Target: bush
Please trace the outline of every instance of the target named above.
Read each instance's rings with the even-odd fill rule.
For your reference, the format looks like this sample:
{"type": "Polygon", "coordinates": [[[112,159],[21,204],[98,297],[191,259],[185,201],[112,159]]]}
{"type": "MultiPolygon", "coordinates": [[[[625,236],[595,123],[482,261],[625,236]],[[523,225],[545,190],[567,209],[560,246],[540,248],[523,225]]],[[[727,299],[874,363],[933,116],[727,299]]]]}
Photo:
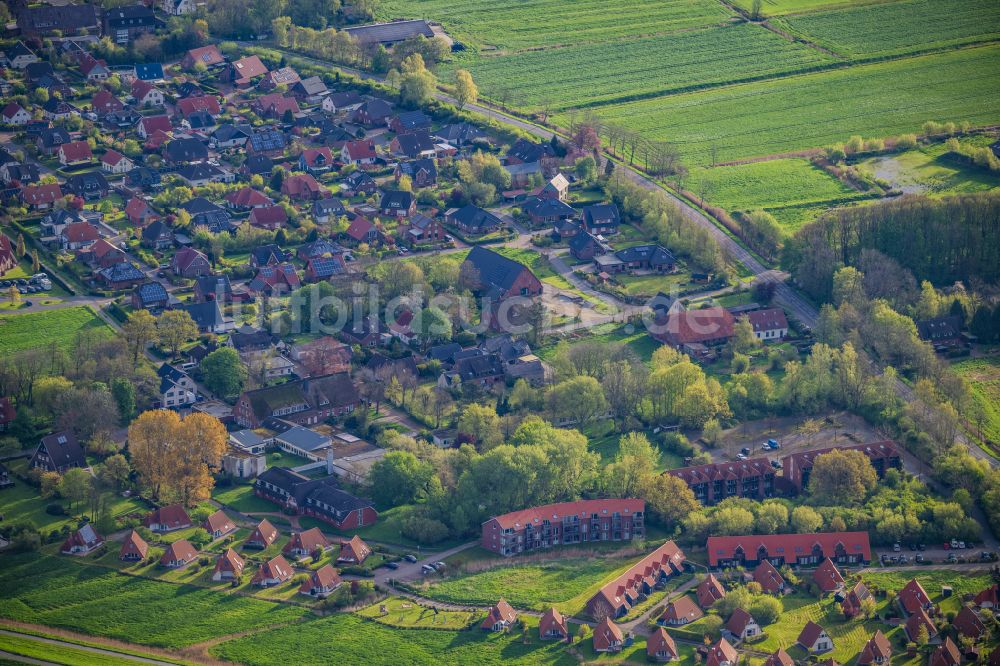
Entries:
{"type": "Polygon", "coordinates": [[[895,147],[900,150],[907,150],[915,148],[918,143],[916,135],[912,134],[905,134],[898,137],[895,143],[895,147]]]}
{"type": "Polygon", "coordinates": [[[407,537],[422,544],[429,545],[437,543],[447,538],[449,531],[446,525],[438,520],[421,516],[411,516],[403,521],[402,528],[402,534],[407,537]]]}
{"type": "Polygon", "coordinates": [[[61,504],[57,503],[51,503],[46,506],[45,511],[48,515],[57,516],[61,516],[66,515],[66,510],[61,504]]]}

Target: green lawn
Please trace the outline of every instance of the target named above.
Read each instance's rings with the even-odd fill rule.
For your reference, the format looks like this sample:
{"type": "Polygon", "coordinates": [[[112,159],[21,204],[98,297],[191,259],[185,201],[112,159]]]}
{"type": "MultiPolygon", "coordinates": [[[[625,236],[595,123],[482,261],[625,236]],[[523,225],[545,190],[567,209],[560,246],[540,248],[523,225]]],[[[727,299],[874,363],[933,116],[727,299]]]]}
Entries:
{"type": "Polygon", "coordinates": [[[178,648],[215,637],[296,620],[307,612],[303,608],[267,602],[186,585],[179,585],[120,574],[75,558],[24,555],[5,557],[5,566],[0,572],[0,616],[15,620],[40,624],[157,647],[178,648]]]}
{"type": "Polygon", "coordinates": [[[562,278],[555,273],[551,267],[546,257],[537,251],[532,249],[524,248],[502,247],[490,248],[501,255],[518,262],[530,268],[540,280],[553,277],[562,278]]]}
{"type": "Polygon", "coordinates": [[[936,48],[944,48],[1000,38],[1000,5],[992,0],[905,0],[894,2],[883,2],[789,17],[778,22],[779,27],[852,59],[913,53],[936,48]]]}
{"type": "Polygon", "coordinates": [[[280,508],[272,502],[256,496],[253,491],[253,484],[235,484],[227,487],[216,487],[212,493],[212,498],[239,512],[248,514],[261,513],[279,512],[280,508]]]}
{"type": "Polygon", "coordinates": [[[28,636],[20,636],[0,635],[0,650],[9,653],[67,666],[111,666],[134,662],[126,658],[92,653],[79,648],[45,643],[28,636]]]}
{"type": "MultiPolygon", "coordinates": [[[[710,162],[712,146],[716,146],[718,162],[820,147],[845,140],[852,134],[880,137],[918,131],[926,120],[967,120],[975,125],[993,124],[1000,120],[1000,109],[993,103],[992,92],[1000,82],[1000,45],[975,48],[778,79],[596,108],[595,112],[602,120],[626,126],[650,139],[669,140],[678,146],[687,165],[704,165],[710,162]]],[[[562,113],[553,120],[565,126],[568,118],[562,113]]]]}
{"type": "MultiPolygon", "coordinates": [[[[495,560],[499,566],[492,569],[431,582],[421,593],[430,598],[461,604],[490,605],[502,596],[514,606],[543,611],[554,605],[567,614],[576,614],[582,610],[586,602],[602,584],[633,564],[637,557],[619,558],[573,557],[572,549],[556,560],[519,564],[514,560],[495,560]]],[[[629,544],[615,543],[607,547],[624,548],[629,544]]]]}
{"type": "Polygon", "coordinates": [[[410,599],[391,597],[383,601],[372,605],[357,612],[358,615],[392,627],[403,628],[446,629],[459,630],[467,628],[475,622],[483,620],[482,612],[464,611],[437,611],[432,608],[420,605],[410,599]]]}
{"type": "Polygon", "coordinates": [[[690,279],[690,273],[682,272],[674,274],[666,274],[629,275],[621,274],[614,276],[613,280],[621,284],[626,294],[637,297],[650,298],[660,292],[669,293],[674,289],[678,289],[687,284],[690,279]]]}
{"type": "Polygon", "coordinates": [[[112,329],[97,316],[92,309],[86,306],[75,306],[60,309],[12,315],[0,314],[0,355],[13,353],[27,348],[40,348],[53,344],[68,350],[78,332],[92,331],[102,336],[111,337],[113,333],[112,329]]]}
{"type": "MultiPolygon", "coordinates": [[[[568,344],[589,342],[606,343],[618,343],[626,345],[641,359],[647,363],[650,359],[652,354],[660,345],[648,335],[642,327],[637,328],[631,325],[605,324],[590,329],[578,339],[568,344]]],[[[551,361],[557,345],[549,345],[535,350],[536,354],[545,361],[551,361]]]]}
{"type": "MultiPolygon", "coordinates": [[[[967,359],[953,364],[952,368],[970,384],[973,399],[984,414],[984,418],[982,426],[984,436],[995,442],[1000,442],[1000,356],[994,356],[989,358],[967,359]]],[[[974,421],[973,425],[978,427],[978,423],[974,421]]]]}
{"type": "MultiPolygon", "coordinates": [[[[587,432],[590,450],[600,454],[602,464],[608,464],[613,462],[618,452],[621,433],[616,432],[610,428],[610,423],[606,422],[607,427],[600,427],[606,424],[600,424],[596,427],[589,428],[587,432]]],[[[659,471],[678,468],[683,466],[683,458],[676,454],[661,450],[660,460],[657,469],[659,471]]]]}
{"type": "MultiPolygon", "coordinates": [[[[942,196],[984,191],[1000,187],[1000,175],[986,170],[967,166],[950,154],[942,142],[896,154],[867,158],[859,163],[859,169],[878,179],[886,182],[895,189],[909,193],[923,193],[932,196],[942,196]]],[[[962,143],[968,145],[982,144],[975,139],[962,139],[962,143]]],[[[981,137],[986,140],[994,137],[981,137]]]]}
{"type": "Polygon", "coordinates": [[[527,665],[569,665],[578,663],[566,653],[563,645],[537,641],[537,629],[527,645],[518,634],[492,634],[476,630],[461,631],[391,628],[353,614],[337,614],[332,616],[221,643],[209,651],[216,657],[253,666],[284,666],[291,663],[300,666],[326,666],[334,654],[338,662],[350,664],[405,664],[409,666],[463,666],[470,663],[479,666],[497,666],[514,663],[527,665]]]}
{"type": "MultiPolygon", "coordinates": [[[[792,13],[797,13],[839,7],[848,7],[883,1],[881,0],[763,0],[761,13],[768,17],[792,13]]],[[[751,10],[753,6],[753,0],[733,0],[733,4],[747,11],[751,10]]]]}

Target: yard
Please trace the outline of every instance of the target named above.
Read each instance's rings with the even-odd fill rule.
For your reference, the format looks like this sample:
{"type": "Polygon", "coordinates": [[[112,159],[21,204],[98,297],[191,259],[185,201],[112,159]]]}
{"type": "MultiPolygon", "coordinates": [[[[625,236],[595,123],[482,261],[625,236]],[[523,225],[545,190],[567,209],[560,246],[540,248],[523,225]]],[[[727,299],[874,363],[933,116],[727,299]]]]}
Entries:
{"type": "MultiPolygon", "coordinates": [[[[616,343],[623,344],[632,350],[641,359],[647,363],[650,359],[652,354],[660,345],[647,334],[644,328],[631,325],[622,325],[610,323],[599,325],[587,330],[585,334],[565,340],[566,344],[593,343],[616,343]]],[[[536,354],[545,361],[551,361],[558,346],[554,344],[536,349],[536,354]]]]}
{"type": "Polygon", "coordinates": [[[78,333],[93,332],[102,337],[112,337],[113,330],[88,306],[76,306],[51,310],[14,315],[0,314],[0,355],[13,353],[25,349],[40,349],[53,344],[65,350],[69,349],[78,333]]]}
{"type": "MultiPolygon", "coordinates": [[[[995,442],[1000,442],[1000,356],[994,356],[987,358],[966,359],[953,364],[952,368],[970,384],[973,399],[983,415],[982,424],[983,436],[995,442]]],[[[978,420],[974,420],[973,424],[978,427],[978,420]]]]}
{"type": "Polygon", "coordinates": [[[212,492],[212,498],[217,501],[236,511],[247,514],[280,512],[280,508],[274,503],[256,496],[253,490],[253,484],[235,483],[227,487],[216,486],[212,492]]]}
{"type": "Polygon", "coordinates": [[[420,605],[408,598],[391,597],[356,612],[359,616],[374,620],[379,623],[398,628],[414,628],[462,630],[483,618],[483,613],[470,611],[443,611],[420,605]]]}
{"type": "Polygon", "coordinates": [[[93,635],[119,639],[134,643],[175,649],[211,638],[251,629],[290,622],[304,616],[306,609],[272,603],[185,585],[179,585],[124,575],[74,558],[30,555],[5,556],[5,566],[0,573],[0,596],[6,600],[0,605],[0,617],[63,628],[93,635]]]}
{"type": "Polygon", "coordinates": [[[282,666],[292,663],[302,666],[318,666],[330,663],[331,655],[335,655],[338,662],[353,664],[405,664],[409,666],[461,666],[468,664],[491,666],[513,663],[529,666],[552,665],[567,666],[578,663],[566,653],[563,645],[538,641],[536,632],[527,644],[519,634],[489,634],[478,630],[466,631],[391,628],[354,614],[338,614],[229,641],[211,648],[210,652],[216,657],[253,666],[282,666]]]}

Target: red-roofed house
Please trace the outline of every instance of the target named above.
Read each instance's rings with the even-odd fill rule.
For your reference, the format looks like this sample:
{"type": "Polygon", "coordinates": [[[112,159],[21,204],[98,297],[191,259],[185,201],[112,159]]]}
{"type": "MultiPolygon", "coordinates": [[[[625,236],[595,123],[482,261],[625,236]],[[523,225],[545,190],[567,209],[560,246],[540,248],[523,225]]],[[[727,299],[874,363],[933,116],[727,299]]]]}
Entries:
{"type": "Polygon", "coordinates": [[[301,281],[294,266],[288,262],[276,265],[262,266],[258,271],[255,277],[248,283],[247,288],[250,293],[255,294],[271,295],[291,292],[301,286],[301,281]]]}
{"type": "Polygon", "coordinates": [[[814,581],[823,593],[829,593],[834,592],[842,588],[844,584],[844,580],[839,570],[831,560],[827,557],[814,572],[813,577],[814,581]]]}
{"type": "Polygon", "coordinates": [[[77,530],[71,533],[61,547],[61,554],[82,555],[92,552],[101,547],[104,543],[104,538],[94,530],[93,526],[87,523],[77,530]]]}
{"type": "Polygon", "coordinates": [[[986,632],[986,627],[980,617],[971,607],[963,606],[956,616],[951,625],[957,630],[960,637],[967,637],[978,641],[986,632]]]}
{"type": "Polygon", "coordinates": [[[994,584],[988,587],[976,594],[974,598],[974,603],[979,607],[985,609],[994,609],[1000,607],[1000,585],[994,584]]]}
{"type": "Polygon", "coordinates": [[[829,533],[732,536],[710,536],[707,541],[709,566],[723,568],[739,566],[752,567],[767,559],[776,566],[790,565],[815,566],[828,557],[840,565],[868,563],[872,558],[868,532],[835,532],[829,533]]]}
{"type": "Polygon", "coordinates": [[[146,516],[143,520],[143,525],[154,532],[164,533],[187,528],[192,526],[191,520],[188,515],[183,506],[179,504],[168,505],[155,510],[146,516]]]}
{"type": "Polygon", "coordinates": [[[926,610],[930,610],[933,606],[931,599],[920,583],[914,577],[900,590],[897,596],[898,601],[907,614],[911,614],[921,609],[926,610]]]}
{"type": "Polygon", "coordinates": [[[760,626],[748,612],[741,608],[736,608],[726,623],[725,628],[726,633],[736,641],[742,641],[757,635],[761,632],[760,626]]]}
{"type": "Polygon", "coordinates": [[[513,608],[502,598],[493,607],[491,607],[484,621],[480,625],[482,629],[494,632],[498,632],[503,631],[511,627],[516,620],[517,615],[513,608]]]}
{"type": "Polygon", "coordinates": [[[624,644],[624,637],[621,630],[609,617],[605,617],[594,629],[593,636],[593,647],[594,651],[600,653],[604,652],[611,653],[615,653],[620,652],[624,644]]]}
{"type": "Polygon", "coordinates": [[[703,617],[704,613],[689,595],[684,595],[668,603],[658,622],[660,624],[674,626],[680,626],[685,625],[703,617]]]}
{"type": "Polygon", "coordinates": [[[122,174],[126,173],[134,168],[135,164],[131,159],[112,149],[109,149],[102,155],[101,164],[103,170],[115,174],[122,174]]]}
{"type": "Polygon", "coordinates": [[[112,73],[104,60],[99,60],[94,58],[88,53],[84,53],[79,58],[79,67],[81,72],[88,81],[100,81],[108,79],[112,73]]]}
{"type": "Polygon", "coordinates": [[[93,154],[88,141],[74,141],[62,144],[58,149],[57,154],[59,161],[63,166],[87,163],[93,161],[93,154]]]}
{"type": "Polygon", "coordinates": [[[191,279],[211,274],[211,264],[205,254],[191,247],[184,247],[176,252],[171,262],[171,269],[175,275],[186,278],[191,279]]]}
{"type": "Polygon", "coordinates": [[[795,666],[795,662],[787,652],[782,648],[780,648],[773,653],[772,653],[764,663],[764,666],[795,666]]]}
{"type": "Polygon", "coordinates": [[[119,557],[120,561],[125,561],[136,562],[145,559],[149,548],[147,542],[133,529],[125,539],[120,550],[119,557]]]}
{"type": "Polygon", "coordinates": [[[685,310],[669,312],[665,319],[658,319],[651,329],[651,334],[656,340],[682,351],[690,345],[700,345],[706,347],[714,347],[723,345],[733,336],[735,319],[727,309],[720,307],[713,307],[699,310],[685,310]]]}
{"type": "Polygon", "coordinates": [[[180,63],[184,69],[193,69],[197,63],[201,62],[207,67],[212,67],[225,63],[225,59],[215,44],[189,50],[180,63]]]}
{"type": "Polygon", "coordinates": [[[363,242],[370,243],[374,242],[379,236],[379,232],[376,226],[369,220],[361,216],[355,216],[345,233],[346,236],[359,243],[363,242]]]}
{"type": "Polygon", "coordinates": [[[287,97],[279,93],[272,93],[257,98],[251,105],[254,110],[261,116],[266,118],[281,119],[287,111],[296,114],[300,111],[296,98],[291,97],[287,97]]]}
{"type": "Polygon", "coordinates": [[[269,71],[257,55],[252,55],[240,59],[228,65],[220,78],[226,81],[234,83],[237,87],[247,87],[251,84],[253,79],[266,75],[269,71]]]}
{"type": "Polygon", "coordinates": [[[356,166],[364,166],[374,164],[377,158],[374,142],[369,140],[359,140],[357,141],[349,141],[344,144],[341,153],[341,161],[347,164],[352,164],[356,166]]]}
{"type": "Polygon", "coordinates": [[[625,541],[644,536],[644,517],[645,501],[640,499],[609,499],[605,500],[584,500],[539,506],[494,517],[482,524],[481,543],[483,548],[505,556],[510,556],[522,552],[551,547],[593,541],[625,541]]]}
{"type": "Polygon", "coordinates": [[[244,559],[239,555],[232,548],[228,548],[225,552],[218,557],[215,566],[212,577],[212,581],[232,580],[237,579],[242,575],[245,565],[244,559]]]}
{"type": "Polygon", "coordinates": [[[278,537],[278,530],[269,522],[264,518],[256,527],[253,533],[247,539],[244,543],[244,548],[265,549],[273,543],[278,537]]]}
{"type": "Polygon", "coordinates": [[[539,633],[541,640],[553,640],[570,641],[571,637],[566,619],[554,606],[544,613],[539,622],[539,633]]]}
{"type": "Polygon", "coordinates": [[[217,539],[236,530],[236,525],[221,508],[206,518],[202,526],[209,534],[213,539],[217,539]]]}
{"type": "Polygon", "coordinates": [[[323,189],[311,174],[296,174],[285,177],[281,186],[281,193],[292,199],[309,200],[324,198],[330,193],[324,188],[323,189]]]}
{"type": "Polygon", "coordinates": [[[292,568],[283,556],[279,555],[261,565],[251,581],[254,586],[266,587],[277,585],[290,579],[294,573],[292,568]]]}
{"type": "Polygon", "coordinates": [[[904,626],[904,629],[909,641],[916,643],[922,627],[926,629],[929,640],[935,640],[938,633],[936,628],[928,615],[922,608],[918,608],[907,620],[904,626]]]}
{"type": "Polygon", "coordinates": [[[127,217],[130,223],[136,226],[143,227],[160,218],[147,201],[138,197],[132,197],[126,206],[125,211],[127,217]]]}
{"type": "Polygon", "coordinates": [[[235,209],[246,210],[274,205],[274,201],[261,192],[250,187],[244,187],[240,189],[230,192],[224,198],[228,206],[235,209]]]}
{"type": "Polygon", "coordinates": [[[221,108],[217,98],[209,95],[194,97],[189,97],[178,100],[176,104],[177,111],[183,116],[187,117],[196,112],[206,112],[213,116],[217,116],[221,114],[221,108]]]}
{"type": "Polygon", "coordinates": [[[197,558],[197,551],[191,543],[185,539],[179,539],[168,546],[164,552],[160,559],[160,564],[165,567],[172,568],[180,568],[189,564],[197,558]]]}
{"type": "Polygon", "coordinates": [[[299,589],[299,593],[318,598],[324,598],[336,589],[342,582],[338,572],[331,565],[327,564],[312,572],[307,580],[303,582],[299,589]]]}
{"type": "Polygon", "coordinates": [[[18,103],[14,102],[10,102],[4,108],[2,114],[2,121],[4,124],[25,125],[32,120],[32,115],[18,103]]]}
{"type": "Polygon", "coordinates": [[[848,591],[841,605],[842,611],[847,619],[855,617],[862,612],[863,603],[866,599],[870,599],[874,600],[869,590],[863,583],[859,581],[848,591]]]}
{"type": "Polygon", "coordinates": [[[664,628],[658,627],[652,633],[647,640],[647,659],[657,662],[667,662],[679,660],[679,654],[675,643],[673,639],[664,628]]]}
{"type": "Polygon", "coordinates": [[[358,536],[356,535],[349,540],[341,543],[341,550],[336,561],[356,565],[363,563],[372,553],[371,548],[358,536]]]}
{"type": "Polygon", "coordinates": [[[132,84],[131,89],[131,94],[134,99],[137,106],[147,108],[163,106],[164,101],[164,97],[162,92],[152,84],[137,78],[132,84]]]}
{"type": "Polygon", "coordinates": [[[334,159],[330,148],[324,146],[316,149],[306,149],[300,154],[299,163],[300,169],[312,174],[320,174],[329,170],[334,165],[334,159]]]}
{"type": "Polygon", "coordinates": [[[318,550],[324,551],[330,548],[331,544],[322,533],[319,528],[312,528],[304,531],[292,533],[290,540],[284,547],[282,551],[285,555],[289,555],[295,558],[302,558],[310,555],[318,550]]]}
{"type": "Polygon", "coordinates": [[[739,659],[739,654],[733,646],[723,637],[719,641],[709,648],[705,662],[706,666],[737,666],[739,659]]]}
{"type": "Polygon", "coordinates": [[[696,588],[696,597],[701,608],[708,610],[716,601],[725,597],[726,593],[724,586],[721,583],[713,574],[709,574],[696,588]]]}
{"type": "Polygon", "coordinates": [[[872,443],[839,447],[832,447],[809,451],[796,453],[783,457],[782,461],[783,473],[783,484],[790,484],[799,493],[807,487],[812,468],[817,457],[835,450],[846,451],[860,451],[866,455],[879,477],[883,477],[886,471],[891,468],[900,469],[901,465],[900,455],[894,442],[887,440],[872,443]]]}
{"type": "MultiPolygon", "coordinates": [[[[962,656],[959,649],[949,635],[941,645],[934,650],[929,660],[929,666],[959,666],[962,662],[962,656]]],[[[996,648],[992,654],[1000,654],[1000,648],[996,648]]],[[[991,654],[990,665],[992,666],[994,660],[991,654]]]]}
{"type": "Polygon", "coordinates": [[[783,577],[769,561],[764,560],[753,570],[753,580],[759,584],[766,593],[774,595],[780,595],[785,592],[786,584],[783,577]]]}
{"type": "Polygon", "coordinates": [[[750,312],[745,315],[753,328],[755,336],[760,340],[767,342],[784,339],[788,332],[788,323],[784,311],[780,308],[769,308],[750,312]]]}
{"type": "Polygon", "coordinates": [[[891,644],[887,638],[880,630],[876,630],[872,637],[867,641],[858,658],[857,663],[861,666],[881,665],[890,663],[892,652],[891,644]]]}
{"type": "Polygon", "coordinates": [[[67,224],[62,230],[59,235],[61,245],[63,249],[75,251],[86,249],[96,243],[100,236],[98,230],[93,226],[87,222],[76,222],[78,223],[67,224]]]}
{"type": "Polygon", "coordinates": [[[683,571],[686,558],[683,552],[673,541],[668,541],[643,558],[629,569],[601,588],[587,603],[587,611],[593,617],[620,617],[626,614],[630,608],[653,592],[658,587],[662,586],[671,577],[683,571]]]}
{"type": "Polygon", "coordinates": [[[102,116],[115,112],[123,111],[125,107],[124,103],[116,97],[108,90],[102,89],[93,96],[91,104],[93,111],[99,115],[102,116]]]}
{"type": "Polygon", "coordinates": [[[155,116],[146,116],[141,119],[138,126],[138,134],[143,139],[148,139],[154,132],[159,131],[166,134],[171,132],[173,128],[169,118],[165,115],[159,115],[155,116]]]}
{"type": "Polygon", "coordinates": [[[274,205],[270,206],[253,208],[251,212],[248,220],[250,224],[256,227],[273,231],[285,227],[288,221],[288,217],[284,207],[279,205],[274,205]]]}
{"type": "Polygon", "coordinates": [[[810,620],[801,631],[797,639],[797,644],[801,646],[807,651],[812,654],[816,654],[826,652],[834,648],[833,640],[828,634],[822,626],[810,620]]]}
{"type": "Polygon", "coordinates": [[[56,183],[50,184],[30,185],[23,188],[21,192],[21,198],[23,203],[30,208],[37,210],[42,210],[50,208],[52,204],[63,196],[60,186],[56,183]]]}

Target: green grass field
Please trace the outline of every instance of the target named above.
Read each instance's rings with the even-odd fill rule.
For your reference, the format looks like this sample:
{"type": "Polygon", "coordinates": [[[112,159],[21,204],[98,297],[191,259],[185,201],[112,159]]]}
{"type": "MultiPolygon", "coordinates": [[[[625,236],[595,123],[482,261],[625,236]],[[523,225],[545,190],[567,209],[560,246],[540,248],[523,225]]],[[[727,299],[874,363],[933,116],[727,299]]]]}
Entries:
{"type": "Polygon", "coordinates": [[[212,490],[212,498],[240,512],[249,514],[260,513],[280,512],[280,508],[272,502],[258,497],[254,494],[252,484],[235,484],[227,487],[218,487],[212,490]]]}
{"type": "Polygon", "coordinates": [[[67,646],[44,643],[27,636],[20,636],[0,635],[0,650],[25,657],[38,659],[67,666],[112,666],[132,662],[126,658],[93,653],[82,649],[67,646]]]}
{"type": "MultiPolygon", "coordinates": [[[[841,7],[849,7],[883,1],[881,0],[762,0],[762,14],[767,17],[771,17],[785,14],[806,12],[841,7]]],[[[733,0],[733,4],[747,11],[751,11],[753,6],[753,0],[733,0]]]]}
{"type": "Polygon", "coordinates": [[[859,193],[805,159],[790,158],[736,165],[692,169],[684,188],[698,195],[704,189],[707,198],[716,205],[732,211],[742,211],[855,198],[859,193]]]}
{"type": "Polygon", "coordinates": [[[798,36],[805,38],[848,58],[879,57],[920,52],[925,50],[950,47],[1000,38],[1000,5],[992,0],[905,0],[898,2],[884,2],[790,17],[778,22],[779,26],[798,36]]]}
{"type": "MultiPolygon", "coordinates": [[[[984,414],[983,427],[983,433],[985,437],[995,442],[1000,442],[1000,357],[994,356],[990,358],[968,359],[956,363],[951,367],[969,383],[971,388],[973,399],[984,414]]],[[[974,421],[973,425],[978,426],[974,421]]]]}
{"type": "MultiPolygon", "coordinates": [[[[1000,109],[993,102],[992,92],[1000,82],[1000,46],[993,45],[956,51],[695,92],[594,109],[603,120],[627,126],[648,138],[675,142],[688,166],[709,164],[712,146],[717,147],[717,160],[721,162],[813,148],[843,141],[853,133],[874,138],[918,131],[925,120],[967,120],[977,126],[1000,121],[1000,109]]],[[[564,126],[569,119],[562,113],[554,120],[564,126]]]]}
{"type": "MultiPolygon", "coordinates": [[[[943,143],[936,143],[895,154],[866,158],[857,165],[859,169],[905,193],[919,193],[931,196],[943,196],[983,191],[1000,188],[1000,174],[964,164],[948,151],[943,143]]],[[[963,145],[977,145],[979,137],[961,139],[963,145]]],[[[987,140],[996,140],[991,136],[982,136],[987,140]]]]}
{"type": "Polygon", "coordinates": [[[157,647],[177,648],[236,632],[290,622],[303,616],[308,611],[298,607],[271,603],[184,585],[178,585],[124,575],[71,558],[26,555],[5,557],[5,566],[0,572],[0,616],[15,620],[40,624],[157,647]]]}
{"type": "Polygon", "coordinates": [[[792,42],[757,26],[743,23],[606,44],[579,43],[561,48],[526,51],[504,57],[483,57],[459,64],[469,68],[484,95],[499,98],[502,91],[509,90],[511,98],[518,106],[531,109],[549,108],[555,110],[662,95],[681,90],[778,75],[804,70],[834,62],[834,58],[814,49],[792,42]]]}
{"type": "Polygon", "coordinates": [[[91,331],[110,338],[113,330],[98,317],[88,306],[75,306],[60,309],[14,315],[0,314],[0,354],[7,354],[30,348],[41,348],[54,343],[65,350],[69,348],[78,332],[91,331]]]}
{"type": "Polygon", "coordinates": [[[554,605],[564,612],[571,614],[579,612],[593,591],[619,571],[631,565],[635,559],[575,558],[569,555],[561,559],[537,563],[514,564],[431,583],[422,594],[430,598],[459,604],[490,605],[502,596],[514,606],[543,611],[554,605]]]}
{"type": "Polygon", "coordinates": [[[324,666],[330,663],[331,655],[335,655],[338,662],[353,664],[406,664],[410,666],[461,666],[467,664],[482,666],[499,666],[503,664],[546,665],[568,666],[578,662],[566,653],[562,645],[537,640],[537,629],[527,645],[518,634],[490,634],[476,630],[462,631],[391,628],[353,614],[339,614],[329,617],[232,640],[211,648],[210,652],[219,658],[254,666],[282,666],[293,663],[302,666],[324,666]]]}
{"type": "Polygon", "coordinates": [[[515,49],[595,42],[613,42],[625,38],[660,34],[723,22],[732,15],[721,4],[710,0],[626,0],[615,5],[615,11],[609,11],[606,3],[601,0],[577,0],[567,3],[556,0],[531,0],[515,3],[499,3],[488,0],[470,0],[460,3],[443,0],[389,0],[379,6],[379,18],[388,19],[397,17],[430,18],[444,24],[451,35],[469,45],[486,49],[515,49]]]}
{"type": "Polygon", "coordinates": [[[471,611],[437,611],[432,608],[418,604],[410,599],[391,597],[383,601],[372,605],[357,612],[358,615],[392,627],[403,628],[444,629],[460,630],[471,626],[475,621],[482,621],[483,613],[471,611]]]}

